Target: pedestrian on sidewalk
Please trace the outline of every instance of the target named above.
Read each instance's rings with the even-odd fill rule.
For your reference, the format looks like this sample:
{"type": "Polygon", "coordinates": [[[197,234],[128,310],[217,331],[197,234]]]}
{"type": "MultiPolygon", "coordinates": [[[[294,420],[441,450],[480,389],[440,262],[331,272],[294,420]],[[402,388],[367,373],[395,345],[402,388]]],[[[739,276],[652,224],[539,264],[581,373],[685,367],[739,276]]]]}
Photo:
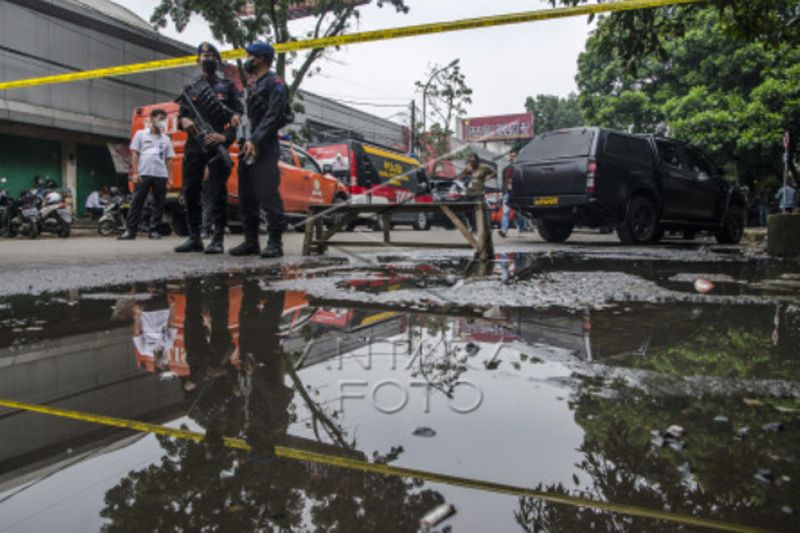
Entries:
{"type": "MultiPolygon", "coordinates": [[[[503,216],[501,222],[501,228],[499,233],[501,237],[506,237],[510,222],[510,213],[511,209],[509,203],[511,184],[509,180],[504,184],[503,193],[503,216]]],[[[525,219],[521,211],[517,210],[516,213],[515,223],[519,233],[523,233],[525,226],[525,219]]],[[[519,153],[516,150],[512,150],[509,154],[509,166],[514,164],[519,153]]]]}
{"type": "Polygon", "coordinates": [[[126,224],[126,231],[117,239],[122,240],[132,240],[136,238],[143,207],[149,194],[152,193],[153,207],[149,225],[149,236],[152,240],[161,238],[158,228],[161,223],[168,184],[172,183],[173,176],[172,163],[175,154],[170,137],[166,133],[166,113],[162,108],[152,109],[148,126],[136,132],[130,146],[132,154],[132,170],[131,180],[136,186],[126,224]]]}

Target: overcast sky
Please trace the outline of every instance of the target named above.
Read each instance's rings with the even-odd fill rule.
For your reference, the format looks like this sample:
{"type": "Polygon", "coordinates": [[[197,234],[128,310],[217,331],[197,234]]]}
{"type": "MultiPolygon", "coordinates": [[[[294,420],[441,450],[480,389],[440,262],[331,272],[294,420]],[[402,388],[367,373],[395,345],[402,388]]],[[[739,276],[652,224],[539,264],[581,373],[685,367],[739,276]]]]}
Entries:
{"type": "MultiPolygon", "coordinates": [[[[324,64],[321,75],[307,79],[302,86],[307,90],[350,102],[380,104],[375,106],[357,105],[353,106],[399,122],[407,122],[407,115],[396,115],[405,112],[415,95],[414,81],[422,79],[430,63],[446,64],[459,57],[468,83],[474,90],[473,103],[468,110],[468,116],[477,116],[524,112],[525,97],[541,93],[564,96],[576,89],[575,80],[577,56],[582,50],[590,28],[585,17],[565,19],[353,45],[344,48],[324,64]]],[[[548,4],[541,0],[407,0],[409,15],[398,14],[390,7],[365,6],[358,26],[353,32],[407,25],[546,8],[548,4]]],[[[170,26],[164,33],[181,41],[193,43],[212,38],[202,19],[197,19],[180,35],[170,26]]],[[[148,21],[159,0],[131,0],[121,3],[148,21]]],[[[308,24],[308,20],[293,23],[298,30],[308,24]]]]}

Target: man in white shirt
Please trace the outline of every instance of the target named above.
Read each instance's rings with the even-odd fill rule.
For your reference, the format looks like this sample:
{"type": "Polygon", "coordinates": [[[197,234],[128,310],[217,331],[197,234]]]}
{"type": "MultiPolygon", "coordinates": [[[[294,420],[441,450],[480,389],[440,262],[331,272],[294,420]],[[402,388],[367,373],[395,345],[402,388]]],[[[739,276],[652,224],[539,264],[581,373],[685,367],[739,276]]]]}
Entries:
{"type": "Polygon", "coordinates": [[[85,212],[90,215],[93,220],[97,220],[102,216],[106,202],[104,198],[108,195],[108,189],[104,184],[100,190],[96,190],[90,193],[85,202],[85,212]]]}
{"type": "Polygon", "coordinates": [[[172,163],[175,154],[170,137],[166,133],[166,112],[161,109],[155,109],[151,112],[149,126],[135,133],[130,146],[132,154],[131,164],[132,168],[131,180],[136,186],[127,221],[127,230],[117,239],[124,240],[135,240],[143,207],[148,195],[152,190],[153,206],[149,227],[149,235],[151,239],[159,239],[158,227],[162,219],[167,187],[172,181],[173,174],[172,163]]]}

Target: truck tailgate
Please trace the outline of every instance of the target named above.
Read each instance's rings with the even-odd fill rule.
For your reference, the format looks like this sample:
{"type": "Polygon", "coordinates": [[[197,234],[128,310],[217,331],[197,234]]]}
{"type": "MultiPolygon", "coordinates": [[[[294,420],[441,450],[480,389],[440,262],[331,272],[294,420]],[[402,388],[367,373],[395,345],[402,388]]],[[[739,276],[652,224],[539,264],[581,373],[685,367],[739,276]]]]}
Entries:
{"type": "Polygon", "coordinates": [[[566,194],[582,194],[586,192],[587,180],[587,158],[556,161],[528,163],[522,166],[521,171],[514,183],[514,189],[515,195],[532,196],[556,196],[566,194]]]}

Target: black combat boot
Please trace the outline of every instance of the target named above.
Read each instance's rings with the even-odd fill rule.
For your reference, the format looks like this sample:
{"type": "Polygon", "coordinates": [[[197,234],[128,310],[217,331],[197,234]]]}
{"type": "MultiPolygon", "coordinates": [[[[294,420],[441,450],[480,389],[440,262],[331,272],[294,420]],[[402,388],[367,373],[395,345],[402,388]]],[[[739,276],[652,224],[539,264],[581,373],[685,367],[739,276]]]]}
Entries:
{"type": "Polygon", "coordinates": [[[252,256],[259,255],[261,251],[258,239],[258,228],[251,228],[245,227],[245,240],[237,246],[229,250],[229,254],[233,256],[252,256]]]}
{"type": "Polygon", "coordinates": [[[180,245],[176,246],[173,250],[177,253],[204,252],[203,242],[202,241],[198,231],[198,233],[192,233],[186,241],[180,245]]]}
{"type": "Polygon", "coordinates": [[[205,254],[220,254],[224,253],[224,248],[223,244],[224,240],[224,229],[220,230],[215,226],[211,242],[207,245],[204,251],[205,254]]]}
{"type": "Polygon", "coordinates": [[[275,233],[270,233],[268,244],[261,254],[261,257],[269,259],[283,257],[282,238],[282,232],[277,232],[275,233]]]}

